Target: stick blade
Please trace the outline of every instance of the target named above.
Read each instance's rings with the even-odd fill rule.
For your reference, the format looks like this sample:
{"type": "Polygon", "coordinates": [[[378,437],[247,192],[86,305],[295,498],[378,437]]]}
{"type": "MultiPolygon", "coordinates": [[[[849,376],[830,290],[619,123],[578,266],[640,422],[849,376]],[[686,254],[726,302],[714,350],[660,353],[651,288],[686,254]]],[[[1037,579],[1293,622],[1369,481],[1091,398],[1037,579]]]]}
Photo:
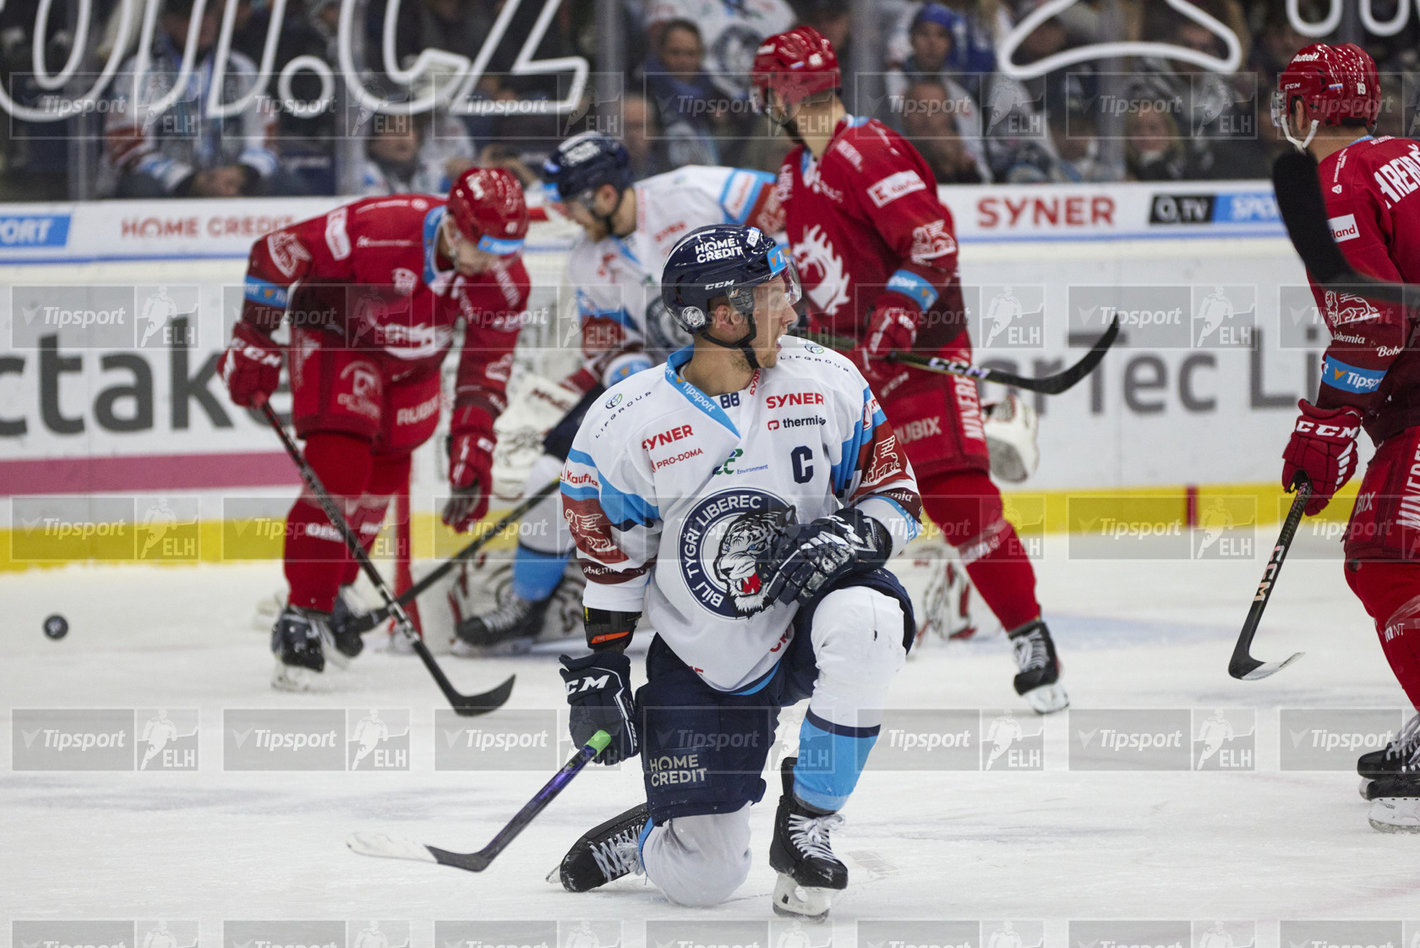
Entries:
{"type": "Polygon", "coordinates": [[[1235,680],[1259,680],[1270,676],[1291,664],[1303,656],[1305,652],[1297,652],[1281,662],[1265,662],[1250,658],[1237,660],[1229,664],[1229,673],[1235,680]]]}
{"type": "Polygon", "coordinates": [[[438,862],[431,848],[403,837],[398,837],[383,833],[365,832],[357,832],[347,838],[346,844],[349,849],[357,854],[380,858],[401,859],[428,862],[438,862]]]}
{"type": "Polygon", "coordinates": [[[483,851],[471,853],[457,853],[433,847],[426,847],[432,855],[434,861],[440,864],[473,872],[481,872],[491,864],[494,858],[483,851]]]}
{"type": "Polygon", "coordinates": [[[482,715],[501,708],[509,699],[516,679],[516,675],[511,675],[500,685],[484,693],[470,696],[460,696],[450,702],[457,715],[468,717],[482,715]]]}

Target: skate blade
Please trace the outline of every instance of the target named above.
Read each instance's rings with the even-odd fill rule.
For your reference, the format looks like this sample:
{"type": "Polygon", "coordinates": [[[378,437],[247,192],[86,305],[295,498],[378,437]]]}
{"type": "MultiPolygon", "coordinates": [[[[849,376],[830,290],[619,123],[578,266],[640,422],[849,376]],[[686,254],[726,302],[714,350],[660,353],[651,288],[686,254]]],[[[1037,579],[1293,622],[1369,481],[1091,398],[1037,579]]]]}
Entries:
{"type": "Polygon", "coordinates": [[[460,639],[455,639],[450,647],[450,654],[457,657],[466,658],[509,657],[525,655],[530,651],[537,640],[534,636],[525,638],[513,639],[492,645],[484,646],[472,645],[460,639]]]}
{"type": "Polygon", "coordinates": [[[293,693],[303,693],[322,690],[324,683],[321,673],[301,666],[289,666],[282,663],[278,657],[271,677],[271,687],[275,690],[293,693]]]}
{"type": "Polygon", "coordinates": [[[1063,686],[1058,682],[1038,687],[1027,692],[1022,696],[1028,704],[1036,713],[1041,715],[1054,713],[1069,708],[1069,702],[1068,695],[1063,686]]]}
{"type": "Polygon", "coordinates": [[[809,887],[798,885],[788,874],[780,873],[777,879],[772,902],[773,912],[782,916],[813,921],[824,921],[827,917],[832,904],[842,890],[817,887],[809,887]]]}
{"type": "Polygon", "coordinates": [[[1359,786],[1358,791],[1362,799],[1368,801],[1372,800],[1370,789],[1373,785],[1375,781],[1369,778],[1362,778],[1359,786]]]}
{"type": "Polygon", "coordinates": [[[1373,800],[1368,819],[1371,827],[1379,832],[1392,834],[1403,833],[1411,834],[1420,833],[1420,797],[1387,797],[1373,800]]]}

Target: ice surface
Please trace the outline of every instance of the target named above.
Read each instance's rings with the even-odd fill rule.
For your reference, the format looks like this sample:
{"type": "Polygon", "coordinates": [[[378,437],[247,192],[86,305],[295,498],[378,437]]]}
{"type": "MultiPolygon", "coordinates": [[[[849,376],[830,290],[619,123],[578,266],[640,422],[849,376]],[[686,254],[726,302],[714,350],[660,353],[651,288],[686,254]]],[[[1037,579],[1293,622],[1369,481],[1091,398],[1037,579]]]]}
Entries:
{"type": "MultiPolygon", "coordinates": [[[[774,792],[755,810],[754,870],[731,902],[712,910],[677,909],[636,878],[589,894],[572,895],[543,880],[576,835],[634,802],[640,786],[638,769],[589,769],[481,876],[429,864],[362,858],[343,845],[353,831],[389,832],[458,851],[480,849],[552,772],[436,772],[431,760],[438,695],[417,659],[367,650],[326,694],[295,696],[271,692],[266,636],[251,627],[252,606],[279,582],[279,566],[269,564],[195,567],[76,567],[1,576],[0,687],[8,725],[14,708],[200,708],[200,766],[196,772],[13,772],[18,727],[0,762],[0,914],[4,919],[149,918],[200,920],[203,944],[219,944],[224,919],[409,919],[415,945],[433,944],[432,919],[622,920],[623,945],[644,943],[643,919],[768,919],[773,876],[766,855],[774,792]],[[410,708],[412,759],[408,772],[244,773],[223,771],[222,711],[241,708],[410,708]],[[71,632],[62,642],[45,639],[40,624],[53,611],[67,615],[71,632]]],[[[1091,559],[1089,542],[1052,536],[1035,565],[1076,711],[1114,708],[1255,709],[1256,769],[1242,772],[1087,772],[1067,767],[1068,718],[1047,718],[1042,772],[866,772],[835,843],[849,863],[853,881],[832,915],[837,943],[857,945],[855,919],[1022,919],[1042,921],[1047,944],[1064,945],[1071,921],[1094,919],[1252,919],[1259,944],[1276,944],[1276,919],[1420,918],[1420,838],[1373,833],[1352,772],[1281,771],[1278,708],[1401,708],[1405,699],[1389,672],[1369,621],[1345,586],[1338,547],[1300,538],[1266,614],[1253,653],[1272,660],[1305,649],[1306,658],[1264,682],[1233,682],[1225,665],[1261,570],[1268,536],[1251,558],[1207,561],[1151,558],[1148,543],[1127,558],[1091,559]]],[[[999,635],[968,643],[928,642],[897,679],[893,708],[1025,709],[1009,687],[1013,667],[1005,641],[999,635]]],[[[442,659],[457,687],[478,691],[518,673],[510,709],[560,708],[562,685],[550,656],[495,660],[442,659]]]]}

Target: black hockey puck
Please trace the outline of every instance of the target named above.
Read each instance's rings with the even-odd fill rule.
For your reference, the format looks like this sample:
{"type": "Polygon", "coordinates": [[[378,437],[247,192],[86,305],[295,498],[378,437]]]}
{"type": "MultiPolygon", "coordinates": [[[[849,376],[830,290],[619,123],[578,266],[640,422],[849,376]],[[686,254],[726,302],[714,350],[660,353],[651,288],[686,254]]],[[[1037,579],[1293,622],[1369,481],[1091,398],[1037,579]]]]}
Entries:
{"type": "Polygon", "coordinates": [[[44,620],[43,627],[44,634],[48,637],[55,640],[62,639],[67,635],[69,628],[67,620],[61,615],[57,614],[52,614],[44,620]]]}

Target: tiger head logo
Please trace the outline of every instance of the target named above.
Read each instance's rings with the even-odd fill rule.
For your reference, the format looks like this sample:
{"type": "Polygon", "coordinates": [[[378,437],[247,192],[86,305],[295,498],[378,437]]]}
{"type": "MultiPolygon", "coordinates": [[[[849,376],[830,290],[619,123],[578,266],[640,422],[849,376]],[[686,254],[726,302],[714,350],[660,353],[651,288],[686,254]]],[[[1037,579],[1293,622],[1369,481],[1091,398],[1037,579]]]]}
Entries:
{"type": "Polygon", "coordinates": [[[780,509],[744,515],[733,522],[721,538],[713,564],[714,575],[728,589],[736,614],[747,617],[770,606],[765,594],[764,582],[768,578],[764,563],[775,540],[786,525],[795,522],[795,508],[780,509]]]}

